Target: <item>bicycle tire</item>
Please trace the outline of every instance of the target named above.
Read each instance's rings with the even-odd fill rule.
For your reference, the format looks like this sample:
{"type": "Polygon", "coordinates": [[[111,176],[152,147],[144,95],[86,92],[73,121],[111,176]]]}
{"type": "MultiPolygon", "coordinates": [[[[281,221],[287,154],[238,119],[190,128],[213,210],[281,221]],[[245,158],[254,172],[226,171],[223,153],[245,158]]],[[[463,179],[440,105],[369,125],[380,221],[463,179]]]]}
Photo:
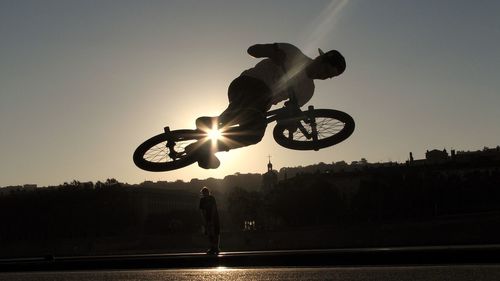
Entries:
{"type": "Polygon", "coordinates": [[[200,133],[195,130],[173,130],[168,135],[165,133],[159,134],[150,138],[137,147],[133,155],[133,160],[136,166],[146,171],[157,172],[173,170],[187,166],[197,161],[197,158],[191,154],[187,154],[184,150],[185,146],[199,140],[198,134],[200,133]],[[175,148],[178,149],[179,158],[173,159],[169,156],[170,150],[166,145],[168,138],[176,143],[175,148]]]}
{"type": "MultiPolygon", "coordinates": [[[[279,120],[273,131],[273,136],[276,142],[282,146],[290,149],[299,150],[317,150],[337,144],[345,140],[353,133],[355,126],[354,119],[346,113],[341,111],[330,109],[315,109],[307,111],[303,111],[305,118],[315,118],[317,125],[317,139],[308,139],[301,130],[297,130],[291,133],[285,134],[285,131],[289,131],[287,122],[280,122],[279,120]]],[[[312,131],[312,126],[306,122],[304,117],[299,121],[309,133],[312,131]]]]}

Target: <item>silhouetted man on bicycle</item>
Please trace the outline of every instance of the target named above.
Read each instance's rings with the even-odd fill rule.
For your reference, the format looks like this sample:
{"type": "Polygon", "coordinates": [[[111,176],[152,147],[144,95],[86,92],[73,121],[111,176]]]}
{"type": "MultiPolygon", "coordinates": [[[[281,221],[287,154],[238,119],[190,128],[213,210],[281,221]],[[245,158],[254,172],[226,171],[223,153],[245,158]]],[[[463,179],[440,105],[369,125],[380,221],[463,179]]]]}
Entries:
{"type": "Polygon", "coordinates": [[[211,145],[204,145],[200,147],[187,147],[186,150],[194,149],[198,156],[198,165],[204,169],[217,168],[221,163],[213,153],[259,143],[264,134],[267,124],[265,114],[272,106],[288,99],[292,92],[299,106],[306,104],[312,97],[315,88],[313,80],[318,79],[323,80],[337,76],[344,72],[346,65],[344,57],[335,49],[324,54],[319,48],[319,55],[314,60],[308,57],[292,44],[284,43],[275,43],[273,44],[257,44],[248,48],[247,53],[257,58],[264,58],[252,68],[243,71],[239,77],[232,81],[228,90],[229,105],[219,117],[201,117],[196,120],[197,127],[202,130],[210,129],[216,124],[219,128],[224,125],[227,129],[225,133],[226,141],[217,141],[217,147],[214,151],[211,145]]]}

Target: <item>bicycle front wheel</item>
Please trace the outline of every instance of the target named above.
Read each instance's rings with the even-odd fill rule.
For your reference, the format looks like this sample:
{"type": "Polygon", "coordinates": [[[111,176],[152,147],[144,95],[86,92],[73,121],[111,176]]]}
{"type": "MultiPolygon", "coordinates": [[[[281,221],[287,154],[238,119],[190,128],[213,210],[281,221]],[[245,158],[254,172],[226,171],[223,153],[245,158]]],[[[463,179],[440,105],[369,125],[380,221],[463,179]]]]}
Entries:
{"type": "Polygon", "coordinates": [[[345,112],[329,109],[312,109],[303,112],[305,117],[291,122],[278,122],[273,131],[273,136],[276,142],[282,146],[290,149],[301,150],[317,150],[337,144],[345,140],[353,133],[355,126],[353,118],[345,112]]]}
{"type": "Polygon", "coordinates": [[[178,169],[189,165],[197,161],[195,156],[186,152],[185,147],[199,140],[199,133],[195,130],[175,130],[167,133],[158,134],[147,140],[137,147],[133,155],[133,160],[137,167],[147,171],[158,172],[178,169]]]}

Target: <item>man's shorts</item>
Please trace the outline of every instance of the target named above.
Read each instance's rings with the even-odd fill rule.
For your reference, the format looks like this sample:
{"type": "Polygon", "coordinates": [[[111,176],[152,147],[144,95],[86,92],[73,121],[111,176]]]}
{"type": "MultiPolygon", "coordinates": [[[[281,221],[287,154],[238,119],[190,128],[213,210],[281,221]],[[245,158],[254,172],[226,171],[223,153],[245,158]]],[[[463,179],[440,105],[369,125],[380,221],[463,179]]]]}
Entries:
{"type": "Polygon", "coordinates": [[[258,79],[248,76],[238,76],[230,85],[228,89],[228,96],[231,110],[236,109],[250,108],[255,109],[263,113],[267,111],[272,97],[272,93],[268,86],[262,81],[258,79]]]}

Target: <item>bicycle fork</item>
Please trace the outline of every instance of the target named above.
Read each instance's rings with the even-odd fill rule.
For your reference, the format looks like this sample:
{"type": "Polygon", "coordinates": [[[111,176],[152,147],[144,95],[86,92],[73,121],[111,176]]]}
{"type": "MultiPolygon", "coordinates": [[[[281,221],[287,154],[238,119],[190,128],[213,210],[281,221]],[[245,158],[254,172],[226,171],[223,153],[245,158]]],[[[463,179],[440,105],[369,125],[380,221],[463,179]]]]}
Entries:
{"type": "MultiPolygon", "coordinates": [[[[306,121],[311,127],[311,131],[310,135],[308,132],[307,137],[308,139],[312,138],[313,139],[313,143],[316,147],[316,145],[318,141],[318,134],[317,125],[314,114],[313,115],[314,109],[314,105],[313,107],[312,105],[308,107],[308,115],[306,121]]],[[[314,148],[315,151],[317,151],[320,149],[318,148],[314,148]]],[[[303,131],[306,131],[305,128],[302,127],[304,126],[300,126],[305,130],[303,131]]]]}
{"type": "Polygon", "coordinates": [[[167,137],[166,140],[166,146],[169,150],[168,156],[172,159],[176,159],[178,158],[178,154],[180,154],[175,151],[175,146],[176,144],[172,137],[170,130],[171,129],[167,126],[168,127],[164,127],[164,132],[167,137]]]}
{"type": "MultiPolygon", "coordinates": [[[[300,130],[303,135],[309,140],[312,139],[313,144],[317,144],[318,140],[318,134],[317,125],[314,114],[314,105],[313,107],[312,105],[308,107],[308,111],[304,112],[305,118],[300,118],[300,119],[296,121],[295,128],[300,130]],[[311,131],[310,132],[301,124],[300,120],[302,120],[311,127],[311,131]]],[[[289,135],[288,137],[293,140],[293,134],[295,131],[291,129],[289,129],[289,135]]],[[[315,152],[319,150],[319,148],[314,148],[315,152]]]]}

